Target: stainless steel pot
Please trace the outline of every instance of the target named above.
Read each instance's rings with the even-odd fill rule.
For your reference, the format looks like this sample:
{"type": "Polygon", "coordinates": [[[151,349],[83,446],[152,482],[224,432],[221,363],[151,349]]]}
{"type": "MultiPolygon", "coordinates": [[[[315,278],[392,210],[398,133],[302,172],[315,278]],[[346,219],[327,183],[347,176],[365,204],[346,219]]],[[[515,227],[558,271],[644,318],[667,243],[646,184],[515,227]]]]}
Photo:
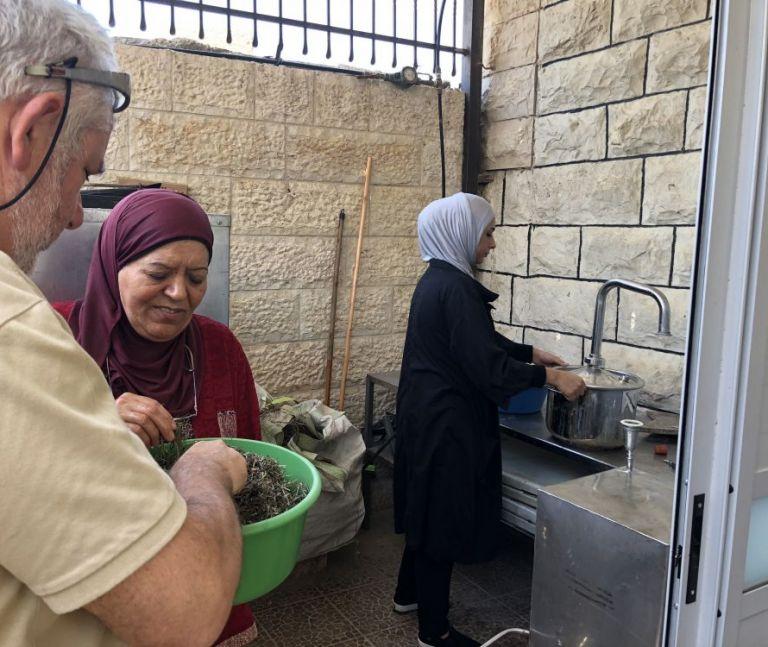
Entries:
{"type": "Polygon", "coordinates": [[[624,433],[619,423],[622,419],[635,417],[639,391],[644,385],[644,380],[633,374],[590,366],[570,366],[563,369],[573,372],[583,378],[587,386],[586,394],[575,401],[568,401],[558,390],[548,387],[545,414],[547,427],[552,435],[567,443],[592,449],[608,449],[624,447],[624,433]]]}

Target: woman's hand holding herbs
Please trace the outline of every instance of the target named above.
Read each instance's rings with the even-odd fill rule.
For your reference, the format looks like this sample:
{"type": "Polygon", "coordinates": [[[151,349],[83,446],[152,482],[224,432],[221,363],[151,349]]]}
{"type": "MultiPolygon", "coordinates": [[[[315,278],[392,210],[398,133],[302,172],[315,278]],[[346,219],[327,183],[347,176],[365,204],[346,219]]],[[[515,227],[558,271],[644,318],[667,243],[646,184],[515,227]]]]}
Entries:
{"type": "Polygon", "coordinates": [[[116,402],[119,415],[126,424],[144,443],[147,447],[174,440],[176,425],[171,415],[160,403],[154,399],[127,392],[117,398],[116,402]]]}
{"type": "Polygon", "coordinates": [[[242,454],[228,446],[221,440],[197,442],[189,447],[174,465],[170,472],[172,479],[179,485],[179,481],[190,475],[193,479],[200,475],[213,479],[233,495],[240,491],[246,483],[247,475],[246,461],[242,454]]]}

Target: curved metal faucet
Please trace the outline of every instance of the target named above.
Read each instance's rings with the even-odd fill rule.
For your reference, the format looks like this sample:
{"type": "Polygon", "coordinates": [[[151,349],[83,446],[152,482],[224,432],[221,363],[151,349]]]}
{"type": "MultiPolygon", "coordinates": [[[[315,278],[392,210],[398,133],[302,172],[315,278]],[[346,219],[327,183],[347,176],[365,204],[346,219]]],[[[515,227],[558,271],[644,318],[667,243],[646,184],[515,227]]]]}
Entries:
{"type": "Polygon", "coordinates": [[[647,295],[653,298],[659,306],[659,313],[658,334],[670,336],[670,307],[666,296],[659,290],[645,284],[623,279],[610,279],[603,284],[597,294],[594,317],[591,351],[584,360],[586,364],[597,368],[604,367],[604,360],[601,355],[601,350],[603,335],[606,302],[608,294],[613,288],[621,288],[647,295]]]}

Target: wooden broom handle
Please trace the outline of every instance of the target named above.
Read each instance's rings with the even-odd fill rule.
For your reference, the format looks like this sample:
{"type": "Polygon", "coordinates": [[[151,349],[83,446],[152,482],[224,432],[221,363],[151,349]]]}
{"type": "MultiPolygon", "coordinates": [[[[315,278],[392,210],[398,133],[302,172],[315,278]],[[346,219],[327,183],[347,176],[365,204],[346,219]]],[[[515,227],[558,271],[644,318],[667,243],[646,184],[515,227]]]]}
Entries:
{"type": "Polygon", "coordinates": [[[363,198],[359,228],[356,255],[352,279],[352,284],[346,334],[344,355],[341,378],[338,409],[343,411],[345,406],[346,384],[348,373],[350,354],[351,337],[353,326],[357,283],[362,250],[364,228],[368,207],[372,169],[372,157],[368,156],[367,160],[364,183],[363,198]]]}

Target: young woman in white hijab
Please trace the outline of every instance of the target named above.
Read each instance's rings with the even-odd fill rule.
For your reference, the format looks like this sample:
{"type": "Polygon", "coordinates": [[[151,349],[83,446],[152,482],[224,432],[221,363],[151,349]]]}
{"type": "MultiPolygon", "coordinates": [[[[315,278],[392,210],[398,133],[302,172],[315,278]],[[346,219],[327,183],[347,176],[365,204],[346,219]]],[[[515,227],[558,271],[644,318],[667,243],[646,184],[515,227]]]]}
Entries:
{"type": "Polygon", "coordinates": [[[556,368],[564,363],[559,357],[531,346],[512,342],[494,330],[491,304],[498,296],[473,278],[473,270],[494,247],[495,216],[488,201],[471,194],[460,193],[430,203],[418,218],[418,235],[422,258],[430,264],[413,293],[397,400],[397,436],[394,485],[396,531],[407,536],[394,599],[395,612],[419,611],[419,646],[467,647],[481,644],[451,628],[447,618],[452,567],[455,562],[469,563],[487,560],[493,556],[499,528],[501,505],[501,463],[498,407],[523,388],[551,384],[573,400],[586,390],[581,378],[556,368]]]}

